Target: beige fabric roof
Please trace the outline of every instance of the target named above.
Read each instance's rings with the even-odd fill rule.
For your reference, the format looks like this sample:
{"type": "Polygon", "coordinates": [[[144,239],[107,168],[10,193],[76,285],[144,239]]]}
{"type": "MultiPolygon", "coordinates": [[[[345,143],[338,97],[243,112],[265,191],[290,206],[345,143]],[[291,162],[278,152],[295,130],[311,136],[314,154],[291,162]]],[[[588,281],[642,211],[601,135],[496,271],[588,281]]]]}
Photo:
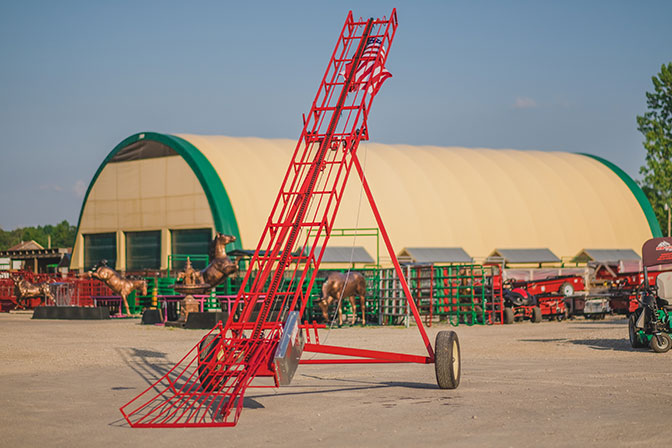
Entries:
{"type": "MultiPolygon", "coordinates": [[[[393,145],[361,143],[359,152],[369,182],[396,251],[408,246],[425,247],[462,247],[477,259],[487,256],[496,246],[521,248],[548,247],[560,257],[572,256],[584,247],[629,248],[639,251],[643,241],[651,237],[651,232],[642,208],[626,184],[607,166],[587,156],[561,152],[478,149],[449,147],[393,145]]],[[[231,201],[245,249],[255,247],[276,196],[296,142],[291,140],[189,135],[179,135],[200,150],[209,160],[220,175],[231,201]]],[[[360,187],[358,176],[353,170],[336,222],[336,227],[375,227],[375,221],[360,187]]],[[[370,253],[375,253],[375,239],[360,237],[354,244],[365,246],[370,253]]],[[[353,244],[352,239],[339,238],[330,242],[340,246],[353,244]]],[[[386,255],[381,243],[381,259],[386,255]]]]}

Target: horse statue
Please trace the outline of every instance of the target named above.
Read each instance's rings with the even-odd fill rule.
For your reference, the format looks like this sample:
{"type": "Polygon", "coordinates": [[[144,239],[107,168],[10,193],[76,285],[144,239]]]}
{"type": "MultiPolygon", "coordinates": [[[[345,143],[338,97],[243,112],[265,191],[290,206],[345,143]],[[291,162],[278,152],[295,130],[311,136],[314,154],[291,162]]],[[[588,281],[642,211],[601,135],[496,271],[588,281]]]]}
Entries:
{"type": "Polygon", "coordinates": [[[186,295],[180,302],[180,316],[177,322],[178,325],[184,324],[189,314],[193,312],[198,312],[200,308],[198,303],[192,294],[202,294],[223,282],[228,277],[238,274],[237,258],[235,263],[226,254],[226,245],[237,240],[234,236],[221,234],[219,231],[209,246],[209,256],[211,261],[206,268],[200,271],[196,271],[192,265],[189,257],[187,257],[187,261],[184,271],[177,273],[176,283],[173,286],[174,291],[186,295]]]}
{"type": "Polygon", "coordinates": [[[94,278],[102,281],[116,294],[121,296],[127,315],[131,315],[127,299],[131,292],[135,290],[140,291],[143,295],[147,296],[147,283],[145,279],[137,280],[129,279],[121,277],[115,270],[107,266],[107,260],[102,260],[88,272],[89,278],[94,278]]]}
{"type": "Polygon", "coordinates": [[[34,284],[17,275],[11,275],[12,280],[14,283],[14,295],[16,298],[17,304],[17,308],[26,309],[26,303],[27,299],[36,298],[41,298],[41,304],[44,304],[48,300],[54,301],[53,295],[51,293],[48,282],[38,284],[34,284]]]}
{"type": "Polygon", "coordinates": [[[222,283],[225,279],[238,273],[238,258],[235,263],[227,256],[225,246],[228,244],[236,241],[236,237],[231,235],[225,235],[218,232],[210,245],[210,256],[211,262],[200,273],[200,277],[204,283],[214,287],[222,283]]]}
{"type": "MultiPolygon", "coordinates": [[[[342,298],[347,298],[350,302],[353,311],[352,318],[352,325],[355,324],[357,317],[355,300],[355,296],[359,296],[362,320],[362,325],[366,325],[366,320],[365,316],[366,308],[365,302],[366,286],[366,282],[362,274],[354,271],[350,271],[345,274],[337,272],[331,272],[322,286],[322,297],[317,302],[321,309],[325,321],[328,321],[328,309],[330,304],[334,301],[338,302],[342,298]]],[[[339,326],[341,326],[343,321],[342,316],[341,304],[338,305],[338,312],[339,326]]]]}

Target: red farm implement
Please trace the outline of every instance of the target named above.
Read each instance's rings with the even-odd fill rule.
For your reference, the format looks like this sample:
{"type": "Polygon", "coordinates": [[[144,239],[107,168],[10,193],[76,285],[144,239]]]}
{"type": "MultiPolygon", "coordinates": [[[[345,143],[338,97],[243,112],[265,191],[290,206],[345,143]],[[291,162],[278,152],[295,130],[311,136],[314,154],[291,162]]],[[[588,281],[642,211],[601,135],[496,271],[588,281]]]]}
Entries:
{"type": "Polygon", "coordinates": [[[309,113],[304,119],[304,126],[274,205],[240,288],[226,325],[217,325],[179,362],[162,378],[120,409],[131,427],[177,427],[234,426],[239,419],[246,390],[257,377],[273,377],[276,386],[289,384],[303,351],[342,356],[337,358],[307,360],[301,364],[332,363],[434,363],[439,388],[456,388],[459,383],[459,343],[453,331],[438,332],[435,351],[430,342],[373,198],[357,155],[359,142],[369,138],[367,121],[373,98],[387,75],[385,63],[397,26],[396,10],[389,18],[357,20],[349,13],[309,113]],[[357,172],[391,259],[399,276],[427,353],[423,356],[323,345],[316,339],[306,340],[298,317],[303,314],[326,247],[349,175],[353,170],[357,172]]]}
{"type": "Polygon", "coordinates": [[[561,321],[569,317],[568,309],[566,305],[565,298],[562,294],[552,293],[550,294],[541,294],[536,297],[537,301],[537,305],[541,311],[542,318],[550,320],[557,319],[555,320],[561,321]]]}
{"type": "Polygon", "coordinates": [[[557,276],[531,281],[517,281],[513,283],[513,287],[521,287],[526,289],[530,294],[537,295],[542,295],[556,293],[564,297],[571,296],[576,292],[585,290],[585,281],[581,276],[575,275],[565,275],[563,276],[557,276]]]}
{"type": "Polygon", "coordinates": [[[614,313],[628,315],[636,310],[639,306],[639,298],[642,290],[656,285],[657,277],[668,270],[652,270],[657,268],[657,266],[647,271],[646,277],[649,283],[645,282],[645,276],[643,272],[636,272],[616,273],[611,277],[602,276],[598,279],[609,285],[608,289],[602,294],[608,298],[610,307],[614,313]]]}
{"type": "Polygon", "coordinates": [[[513,281],[511,284],[511,291],[517,291],[524,290],[527,295],[535,296],[531,303],[522,305],[518,304],[509,304],[513,309],[513,313],[517,319],[529,319],[533,322],[538,322],[543,318],[551,320],[555,319],[559,321],[569,317],[569,312],[566,301],[566,297],[572,297],[578,292],[585,290],[585,281],[581,276],[575,275],[564,275],[560,276],[555,276],[529,281],[513,281]]]}

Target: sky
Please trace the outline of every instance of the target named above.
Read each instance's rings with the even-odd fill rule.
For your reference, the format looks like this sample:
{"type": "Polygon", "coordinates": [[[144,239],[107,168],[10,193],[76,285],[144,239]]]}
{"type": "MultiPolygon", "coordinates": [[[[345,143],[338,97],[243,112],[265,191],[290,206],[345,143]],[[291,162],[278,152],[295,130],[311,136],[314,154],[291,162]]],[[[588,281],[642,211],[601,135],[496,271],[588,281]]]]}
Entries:
{"type": "Polygon", "coordinates": [[[651,79],[672,57],[672,35],[669,28],[672,6],[670,0],[538,1],[259,1],[57,1],[0,1],[0,229],[70,222],[76,225],[88,183],[108,153],[127,136],[144,131],[297,139],[302,128],[301,115],[308,112],[349,9],[357,17],[383,17],[397,7],[399,25],[386,65],[392,75],[376,97],[369,120],[371,141],[392,144],[456,146],[590,153],[612,161],[637,180],[645,155],[635,118],[646,111],[646,92],[653,90],[651,79]]]}

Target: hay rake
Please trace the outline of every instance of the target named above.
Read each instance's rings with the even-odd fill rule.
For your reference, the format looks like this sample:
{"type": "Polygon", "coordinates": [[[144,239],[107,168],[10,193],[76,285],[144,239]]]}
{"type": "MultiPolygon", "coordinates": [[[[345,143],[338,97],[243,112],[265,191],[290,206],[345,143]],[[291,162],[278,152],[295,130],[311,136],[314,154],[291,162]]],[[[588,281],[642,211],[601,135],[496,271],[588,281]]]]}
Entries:
{"type": "Polygon", "coordinates": [[[356,20],[350,12],[342,29],[309,114],[303,117],[304,126],[271,212],[237,296],[233,309],[225,325],[218,324],[162,378],[120,409],[131,427],[179,427],[234,426],[239,419],[246,390],[256,377],[272,377],[276,386],[289,384],[298,364],[410,362],[435,365],[439,388],[456,388],[460,378],[460,356],[457,335],[451,331],[438,332],[434,351],[425,331],[417,308],[403,275],[357,156],[360,141],[369,139],[367,121],[373,99],[388,74],[384,65],[397,28],[396,9],[389,18],[356,20]],[[427,352],[425,356],[321,345],[315,328],[300,322],[322,259],[348,178],[353,169],[357,172],[398,275],[427,352]],[[300,360],[302,351],[335,355],[340,358],[300,360]]]}

